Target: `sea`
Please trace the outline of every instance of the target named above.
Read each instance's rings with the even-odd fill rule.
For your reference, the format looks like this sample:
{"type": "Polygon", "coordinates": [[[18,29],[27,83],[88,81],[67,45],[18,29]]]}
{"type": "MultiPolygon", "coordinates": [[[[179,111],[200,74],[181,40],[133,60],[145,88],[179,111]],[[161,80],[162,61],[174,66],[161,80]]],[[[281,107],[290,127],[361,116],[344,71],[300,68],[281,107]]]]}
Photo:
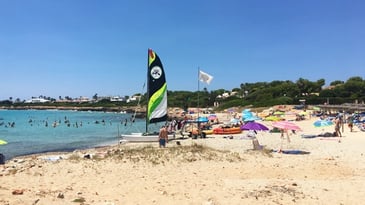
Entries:
{"type": "MultiPolygon", "coordinates": [[[[145,129],[145,119],[138,119],[133,120],[132,114],[124,113],[63,110],[0,110],[0,140],[4,140],[8,143],[0,146],[0,153],[4,155],[7,161],[15,157],[33,154],[49,152],[54,152],[73,151],[79,149],[85,149],[111,145],[115,145],[119,143],[121,134],[128,134],[132,132],[143,132],[145,129]]],[[[149,125],[149,132],[158,131],[160,124],[149,125]]]]}

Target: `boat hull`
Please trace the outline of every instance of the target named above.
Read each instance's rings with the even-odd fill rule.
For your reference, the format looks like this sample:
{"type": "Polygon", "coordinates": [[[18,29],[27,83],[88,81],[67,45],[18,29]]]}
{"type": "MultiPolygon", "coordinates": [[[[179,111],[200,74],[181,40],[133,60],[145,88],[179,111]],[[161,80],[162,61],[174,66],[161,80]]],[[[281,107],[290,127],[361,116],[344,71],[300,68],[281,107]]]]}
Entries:
{"type": "MultiPolygon", "coordinates": [[[[144,135],[146,134],[140,133],[134,133],[126,135],[121,135],[121,140],[128,142],[157,142],[159,141],[159,137],[158,134],[144,135]]],[[[168,139],[170,140],[174,140],[175,138],[175,134],[168,134],[168,139]]]]}

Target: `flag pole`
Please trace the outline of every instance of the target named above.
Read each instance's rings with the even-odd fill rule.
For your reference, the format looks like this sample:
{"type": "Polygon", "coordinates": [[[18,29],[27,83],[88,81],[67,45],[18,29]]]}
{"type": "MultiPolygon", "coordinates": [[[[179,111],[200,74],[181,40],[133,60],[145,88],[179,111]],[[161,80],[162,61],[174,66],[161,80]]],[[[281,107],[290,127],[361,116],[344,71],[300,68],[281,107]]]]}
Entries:
{"type": "Polygon", "coordinates": [[[198,112],[197,119],[198,133],[199,136],[200,132],[200,124],[199,120],[200,108],[200,102],[199,104],[200,100],[200,78],[199,80],[200,76],[200,68],[198,65],[198,99],[197,104],[198,112]]]}
{"type": "Polygon", "coordinates": [[[198,67],[198,102],[197,103],[198,107],[197,105],[198,109],[198,118],[199,116],[199,111],[200,113],[199,105],[200,107],[199,102],[199,97],[200,85],[200,81],[199,77],[200,73],[200,67],[198,67]]]}

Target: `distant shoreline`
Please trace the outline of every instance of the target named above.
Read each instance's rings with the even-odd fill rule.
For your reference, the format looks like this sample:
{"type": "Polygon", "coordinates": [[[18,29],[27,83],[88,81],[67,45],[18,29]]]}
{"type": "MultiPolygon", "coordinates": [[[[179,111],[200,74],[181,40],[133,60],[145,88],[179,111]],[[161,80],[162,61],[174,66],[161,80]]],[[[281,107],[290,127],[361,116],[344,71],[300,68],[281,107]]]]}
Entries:
{"type": "MultiPolygon", "coordinates": [[[[146,109],[141,107],[134,106],[128,107],[119,106],[111,107],[105,107],[97,106],[99,107],[87,106],[61,106],[39,105],[27,105],[15,106],[11,105],[13,106],[0,106],[0,110],[65,110],[84,111],[105,112],[123,112],[131,114],[136,114],[135,118],[141,118],[141,119],[146,117],[146,109]]],[[[173,114],[168,116],[168,120],[179,119],[184,119],[184,117],[175,115],[173,114]]]]}
{"type": "MultiPolygon", "coordinates": [[[[32,110],[30,109],[39,110],[68,110],[87,111],[92,111],[111,112],[119,112],[124,111],[128,113],[133,113],[136,108],[134,107],[98,107],[86,106],[88,107],[82,106],[52,106],[46,105],[48,106],[36,105],[27,105],[25,106],[0,106],[0,109],[13,110],[32,110]]],[[[140,113],[144,113],[145,112],[142,108],[142,112],[141,110],[140,113]]]]}

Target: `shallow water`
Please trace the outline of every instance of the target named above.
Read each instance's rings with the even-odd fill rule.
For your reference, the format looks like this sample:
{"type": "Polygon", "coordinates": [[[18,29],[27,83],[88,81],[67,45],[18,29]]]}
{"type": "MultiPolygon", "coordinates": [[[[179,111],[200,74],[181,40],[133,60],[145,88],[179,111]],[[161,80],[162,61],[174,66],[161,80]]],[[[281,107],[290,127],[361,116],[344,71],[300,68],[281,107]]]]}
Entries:
{"type": "MultiPolygon", "coordinates": [[[[130,114],[95,112],[65,111],[55,110],[0,110],[0,139],[4,140],[9,143],[5,145],[0,145],[0,153],[4,154],[7,160],[17,156],[54,151],[71,151],[77,149],[83,149],[106,145],[117,144],[120,138],[118,136],[121,134],[126,134],[132,132],[138,132],[145,129],[145,121],[142,119],[138,119],[132,124],[130,114]]],[[[158,129],[159,125],[151,126],[152,130],[158,129]]]]}

